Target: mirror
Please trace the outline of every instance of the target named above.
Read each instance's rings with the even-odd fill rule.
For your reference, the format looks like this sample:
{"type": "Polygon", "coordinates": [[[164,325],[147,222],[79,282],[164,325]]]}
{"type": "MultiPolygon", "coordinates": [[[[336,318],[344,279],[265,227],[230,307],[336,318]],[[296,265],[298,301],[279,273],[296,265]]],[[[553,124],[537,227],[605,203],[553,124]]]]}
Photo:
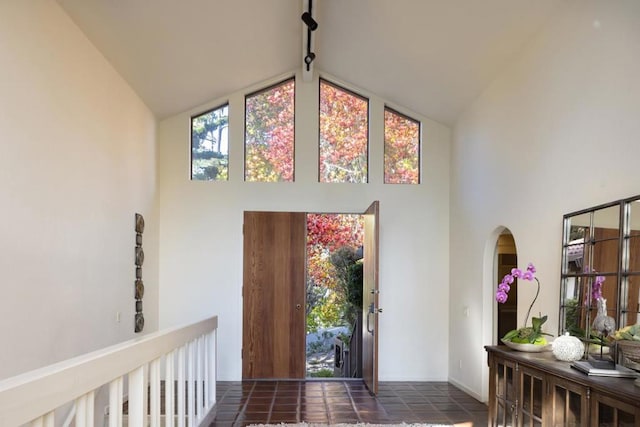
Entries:
{"type": "Polygon", "coordinates": [[[600,288],[602,298],[606,299],[606,314],[616,320],[616,329],[637,323],[640,319],[640,195],[564,215],[563,220],[563,240],[562,257],[559,334],[566,332],[585,340],[593,339],[592,323],[597,313],[596,288],[600,288]]]}
{"type": "Polygon", "coordinates": [[[625,228],[624,237],[623,253],[626,255],[623,259],[623,270],[627,273],[623,275],[623,284],[622,288],[625,293],[623,294],[627,304],[622,314],[624,323],[628,325],[639,323],[640,303],[640,199],[635,199],[627,202],[625,206],[627,219],[627,228],[625,228]]]}

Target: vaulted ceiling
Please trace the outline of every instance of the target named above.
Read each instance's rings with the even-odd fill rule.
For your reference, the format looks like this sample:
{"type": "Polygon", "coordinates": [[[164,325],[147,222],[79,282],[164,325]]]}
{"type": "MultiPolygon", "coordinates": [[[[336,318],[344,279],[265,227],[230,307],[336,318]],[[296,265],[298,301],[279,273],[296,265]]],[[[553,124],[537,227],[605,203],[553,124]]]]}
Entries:
{"type": "MultiPolygon", "coordinates": [[[[315,0],[313,4],[315,20],[320,24],[313,37],[317,56],[314,67],[416,112],[449,125],[453,124],[458,116],[538,32],[566,0],[315,0]]],[[[159,118],[163,118],[226,95],[255,83],[302,67],[303,0],[57,0],[63,8],[159,118]]]]}

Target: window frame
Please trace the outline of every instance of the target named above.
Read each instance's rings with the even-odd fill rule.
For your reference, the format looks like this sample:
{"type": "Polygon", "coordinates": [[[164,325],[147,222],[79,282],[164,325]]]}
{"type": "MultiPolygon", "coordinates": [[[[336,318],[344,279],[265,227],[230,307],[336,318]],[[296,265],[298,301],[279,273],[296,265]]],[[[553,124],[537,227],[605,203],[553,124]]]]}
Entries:
{"type": "Polygon", "coordinates": [[[230,124],[229,120],[230,116],[230,103],[227,99],[227,101],[216,106],[196,114],[190,115],[189,140],[189,156],[190,160],[189,165],[189,177],[190,181],[207,182],[229,182],[229,174],[231,159],[231,147],[229,143],[229,132],[230,124]],[[227,160],[227,180],[216,180],[218,179],[208,180],[194,179],[193,174],[193,125],[194,119],[204,116],[218,110],[225,108],[227,108],[227,160]]]}
{"type": "Polygon", "coordinates": [[[402,185],[418,185],[422,184],[422,121],[418,120],[391,107],[386,104],[385,103],[384,108],[382,121],[383,123],[383,184],[402,185]],[[417,152],[418,174],[417,182],[405,182],[401,183],[387,182],[386,169],[386,156],[387,152],[386,131],[386,112],[388,111],[400,117],[417,124],[418,126],[418,147],[417,152]]]}
{"type": "Polygon", "coordinates": [[[317,175],[319,183],[328,184],[369,184],[370,182],[369,176],[370,172],[370,158],[371,154],[370,149],[370,136],[371,116],[370,99],[367,97],[330,80],[319,76],[318,83],[318,104],[317,108],[318,120],[318,138],[317,143],[318,148],[317,175]],[[366,102],[367,113],[366,142],[366,167],[365,180],[362,182],[346,182],[324,181],[323,182],[320,164],[321,154],[321,121],[322,87],[323,83],[345,92],[366,102]]]}
{"type": "Polygon", "coordinates": [[[244,94],[243,135],[243,182],[256,183],[282,183],[295,182],[296,162],[296,111],[296,91],[297,83],[295,75],[286,78],[257,90],[244,94]],[[247,100],[251,98],[267,92],[277,87],[282,86],[288,82],[293,82],[293,114],[292,118],[293,126],[292,157],[292,173],[291,180],[273,181],[261,181],[247,180],[247,100]]]}

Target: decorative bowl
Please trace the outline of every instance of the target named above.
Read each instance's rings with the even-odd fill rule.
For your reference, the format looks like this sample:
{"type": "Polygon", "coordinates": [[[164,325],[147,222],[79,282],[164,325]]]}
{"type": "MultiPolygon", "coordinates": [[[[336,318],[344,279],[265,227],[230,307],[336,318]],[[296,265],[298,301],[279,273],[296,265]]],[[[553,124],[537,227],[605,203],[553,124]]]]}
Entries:
{"type": "Polygon", "coordinates": [[[640,341],[622,340],[617,340],[616,343],[618,348],[621,352],[625,362],[629,361],[633,363],[624,363],[626,366],[636,370],[640,370],[640,341]]]}
{"type": "Polygon", "coordinates": [[[509,341],[501,340],[506,346],[515,350],[525,352],[539,352],[550,351],[552,347],[550,342],[545,345],[539,345],[527,343],[517,343],[509,341]]]}

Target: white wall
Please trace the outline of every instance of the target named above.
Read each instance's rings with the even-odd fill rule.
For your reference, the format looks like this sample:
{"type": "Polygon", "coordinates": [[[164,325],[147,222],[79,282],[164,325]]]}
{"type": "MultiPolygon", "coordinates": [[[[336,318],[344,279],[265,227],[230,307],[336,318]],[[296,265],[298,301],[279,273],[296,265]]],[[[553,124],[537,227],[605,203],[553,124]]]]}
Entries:
{"type": "MultiPolygon", "coordinates": [[[[549,314],[547,331],[557,334],[558,323],[562,214],[640,193],[640,167],[640,119],[640,57],[638,49],[640,38],[640,3],[635,0],[580,0],[566,3],[556,16],[523,53],[460,118],[454,129],[451,171],[451,250],[450,327],[452,336],[449,355],[450,378],[485,399],[487,395],[487,365],[483,345],[496,343],[493,331],[494,290],[499,280],[493,279],[492,258],[496,233],[501,225],[512,230],[517,245],[519,264],[523,268],[529,260],[536,264],[542,285],[541,295],[532,312],[549,314]],[[465,305],[470,307],[470,317],[460,316],[465,305]]],[[[526,283],[518,292],[520,323],[536,289],[526,283]]]]}
{"type": "Polygon", "coordinates": [[[382,156],[382,122],[383,100],[363,91],[359,92],[371,98],[370,161],[370,184],[321,184],[317,182],[318,130],[318,80],[306,84],[297,79],[296,96],[296,183],[243,183],[243,122],[244,94],[280,80],[276,78],[230,96],[230,178],[228,182],[198,182],[189,180],[190,143],[189,138],[190,116],[224,103],[227,99],[218,100],[162,121],[159,126],[160,217],[162,246],[160,253],[161,296],[160,301],[161,327],[199,319],[212,314],[219,314],[219,380],[237,380],[241,378],[242,304],[242,217],[245,210],[301,211],[310,212],[363,212],[373,200],[380,200],[380,268],[381,306],[385,311],[380,317],[380,380],[446,380],[448,370],[447,347],[449,232],[449,167],[450,129],[423,117],[423,184],[417,186],[401,185],[383,185],[382,156]]]}
{"type": "Polygon", "coordinates": [[[134,293],[134,212],[144,213],[147,220],[144,242],[146,257],[143,276],[147,285],[144,306],[147,318],[146,332],[157,329],[157,240],[158,236],[155,170],[155,120],[148,109],[53,0],[11,0],[0,2],[0,314],[0,379],[133,337],[134,293]],[[116,312],[121,312],[121,322],[116,322],[116,312]]]}

